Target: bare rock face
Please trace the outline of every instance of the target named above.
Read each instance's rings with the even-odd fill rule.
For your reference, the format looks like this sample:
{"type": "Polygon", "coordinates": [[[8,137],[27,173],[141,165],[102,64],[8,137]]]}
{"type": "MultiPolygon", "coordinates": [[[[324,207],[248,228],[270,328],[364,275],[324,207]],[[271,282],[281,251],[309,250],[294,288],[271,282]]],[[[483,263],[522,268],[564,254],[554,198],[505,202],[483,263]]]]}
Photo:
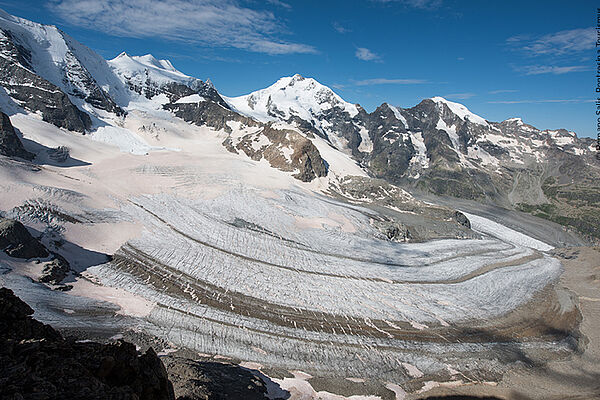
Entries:
{"type": "Polygon", "coordinates": [[[76,107],[61,89],[47,80],[32,72],[31,59],[31,52],[19,43],[9,31],[0,30],[0,53],[5,56],[0,58],[0,85],[4,87],[14,100],[27,110],[41,113],[43,120],[59,127],[78,132],[86,132],[92,125],[90,116],[76,107]]]}
{"type": "Polygon", "coordinates": [[[227,122],[238,122],[248,126],[255,126],[259,124],[250,118],[243,116],[229,109],[227,105],[224,106],[219,103],[223,101],[219,96],[220,101],[215,101],[211,100],[194,103],[170,103],[163,106],[164,109],[170,111],[176,116],[190,123],[200,126],[206,125],[216,130],[223,130],[228,133],[231,133],[231,128],[227,122]]]}
{"type": "Polygon", "coordinates": [[[0,154],[9,157],[19,157],[28,160],[32,160],[35,155],[25,150],[12,125],[9,116],[0,111],[0,154]]]}
{"type": "Polygon", "coordinates": [[[267,160],[272,167],[285,171],[293,172],[297,171],[294,177],[304,182],[309,182],[318,177],[323,177],[327,175],[327,167],[318,150],[310,140],[295,131],[284,129],[275,129],[269,124],[265,124],[260,130],[237,138],[228,138],[223,145],[230,151],[238,154],[238,150],[242,151],[249,157],[257,161],[263,158],[267,160]]]}
{"type": "Polygon", "coordinates": [[[34,312],[28,305],[15,296],[11,290],[4,288],[0,288],[0,319],[2,322],[0,325],[0,340],[5,343],[16,340],[27,339],[37,339],[56,340],[60,339],[60,335],[49,326],[34,320],[31,316],[34,312]]]}
{"type": "Polygon", "coordinates": [[[107,344],[89,342],[79,343],[65,340],[51,327],[35,320],[31,317],[33,310],[23,302],[9,289],[0,288],[0,399],[86,399],[137,400],[141,399],[156,400],[175,400],[173,388],[167,377],[166,369],[154,351],[150,348],[144,355],[139,355],[134,345],[123,341],[107,344]]]}
{"type": "Polygon", "coordinates": [[[27,230],[19,221],[0,218],[0,247],[4,252],[13,257],[29,259],[30,258],[44,258],[48,256],[48,253],[46,249],[37,239],[33,238],[27,230]]]}

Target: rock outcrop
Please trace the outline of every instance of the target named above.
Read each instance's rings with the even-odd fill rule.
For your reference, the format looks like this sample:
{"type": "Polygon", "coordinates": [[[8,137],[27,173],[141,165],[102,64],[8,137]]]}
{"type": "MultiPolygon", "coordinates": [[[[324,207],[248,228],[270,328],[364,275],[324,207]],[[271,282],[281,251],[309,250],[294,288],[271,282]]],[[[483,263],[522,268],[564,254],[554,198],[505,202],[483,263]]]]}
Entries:
{"type": "Polygon", "coordinates": [[[34,154],[25,150],[21,141],[15,132],[8,115],[0,111],[0,154],[9,157],[17,157],[28,160],[32,160],[34,158],[34,154]]]}
{"type": "Polygon", "coordinates": [[[9,219],[0,218],[0,249],[9,255],[13,257],[28,259],[33,258],[44,258],[49,256],[48,252],[44,246],[28,232],[26,228],[18,221],[9,219]]]}
{"type": "Polygon", "coordinates": [[[163,360],[166,366],[178,400],[220,400],[231,399],[260,400],[265,399],[266,387],[261,378],[251,372],[236,365],[223,363],[194,361],[179,357],[167,356],[163,360]]]}
{"type": "Polygon", "coordinates": [[[399,210],[399,213],[386,213],[385,217],[375,218],[371,216],[373,225],[382,233],[385,239],[402,242],[411,241],[417,242],[435,239],[464,237],[477,237],[476,233],[470,230],[470,222],[464,214],[446,207],[429,204],[416,199],[402,188],[391,184],[382,179],[356,176],[347,176],[330,187],[330,194],[356,204],[379,209],[399,210]]]}
{"type": "Polygon", "coordinates": [[[70,266],[67,260],[63,257],[57,254],[54,254],[54,259],[44,264],[42,271],[39,281],[43,283],[48,283],[56,285],[60,284],[66,277],[70,271],[70,266]]]}

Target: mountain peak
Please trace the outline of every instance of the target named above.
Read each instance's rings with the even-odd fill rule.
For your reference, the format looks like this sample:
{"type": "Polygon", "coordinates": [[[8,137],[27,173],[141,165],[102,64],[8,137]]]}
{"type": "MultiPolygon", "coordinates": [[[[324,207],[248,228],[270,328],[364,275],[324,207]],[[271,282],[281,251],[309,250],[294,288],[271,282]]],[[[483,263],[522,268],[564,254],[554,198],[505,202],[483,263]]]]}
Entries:
{"type": "Polygon", "coordinates": [[[503,121],[503,122],[508,123],[514,123],[518,125],[523,125],[524,123],[521,118],[517,117],[513,118],[510,118],[503,121]]]}
{"type": "Polygon", "coordinates": [[[440,96],[436,96],[429,99],[430,100],[437,104],[445,104],[450,110],[450,111],[463,120],[469,120],[470,122],[486,126],[488,125],[487,121],[483,118],[471,112],[465,105],[458,103],[450,101],[440,96]]]}
{"type": "Polygon", "coordinates": [[[302,84],[308,86],[311,88],[315,88],[322,85],[312,78],[307,78],[299,74],[295,74],[291,76],[286,76],[279,79],[272,85],[270,87],[282,89],[288,87],[292,87],[298,84],[302,84]]]}
{"type": "Polygon", "coordinates": [[[174,68],[171,62],[167,60],[160,60],[150,54],[139,56],[132,56],[125,52],[123,52],[116,57],[108,62],[118,73],[130,76],[150,73],[157,82],[161,82],[165,80],[172,80],[179,81],[183,80],[188,81],[192,78],[174,68]]]}
{"type": "Polygon", "coordinates": [[[443,102],[441,103],[446,103],[450,102],[446,99],[440,96],[436,96],[429,99],[437,103],[443,102]]]}
{"type": "Polygon", "coordinates": [[[225,99],[236,111],[261,121],[268,121],[280,118],[286,120],[292,117],[297,117],[306,121],[314,121],[316,115],[330,109],[335,108],[347,113],[352,117],[359,113],[356,106],[346,102],[331,89],[312,78],[306,78],[299,74],[283,77],[269,87],[251,93],[247,95],[233,98],[225,99]]]}
{"type": "Polygon", "coordinates": [[[158,68],[162,68],[162,66],[157,58],[156,58],[151,54],[145,54],[147,55],[137,56],[133,56],[132,58],[141,63],[144,64],[158,68]]]}

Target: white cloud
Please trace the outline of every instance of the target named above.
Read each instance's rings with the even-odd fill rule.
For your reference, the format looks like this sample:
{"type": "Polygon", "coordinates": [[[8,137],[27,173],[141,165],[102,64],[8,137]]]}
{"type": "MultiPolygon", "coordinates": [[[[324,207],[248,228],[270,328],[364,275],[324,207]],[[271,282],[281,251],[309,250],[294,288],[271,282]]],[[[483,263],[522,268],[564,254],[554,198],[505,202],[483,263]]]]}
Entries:
{"type": "Polygon", "coordinates": [[[339,33],[344,34],[352,31],[350,29],[343,26],[339,23],[335,21],[332,24],[333,28],[339,33]]]}
{"type": "Polygon", "coordinates": [[[517,70],[522,72],[526,75],[531,75],[550,74],[559,75],[574,72],[580,72],[587,71],[591,70],[591,67],[583,65],[571,66],[560,66],[538,65],[531,65],[517,68],[517,70]]]}
{"type": "Polygon", "coordinates": [[[292,7],[291,5],[287,3],[280,0],[267,0],[268,3],[277,6],[282,7],[287,9],[291,9],[292,7]]]}
{"type": "Polygon", "coordinates": [[[550,55],[554,56],[575,53],[592,49],[595,45],[596,35],[596,31],[594,27],[566,30],[541,36],[519,35],[507,39],[507,43],[527,52],[532,55],[550,55]]]}
{"type": "Polygon", "coordinates": [[[543,99],[541,100],[521,100],[499,101],[490,101],[487,103],[494,104],[528,104],[551,103],[590,103],[596,101],[591,99],[543,99]]]}
{"type": "Polygon", "coordinates": [[[509,93],[513,93],[518,92],[518,90],[512,89],[499,89],[501,90],[497,90],[489,91],[489,94],[496,94],[509,93]]]}
{"type": "Polygon", "coordinates": [[[357,48],[355,54],[356,57],[361,60],[368,61],[376,61],[380,60],[380,57],[376,54],[374,53],[370,50],[366,48],[357,48]]]}
{"type": "Polygon", "coordinates": [[[98,30],[117,36],[144,38],[157,38],[195,43],[212,47],[229,47],[270,54],[316,53],[316,49],[309,45],[279,39],[278,35],[285,31],[285,27],[280,24],[272,12],[241,7],[235,0],[50,0],[49,8],[70,24],[98,30]]]}
{"type": "Polygon", "coordinates": [[[434,9],[440,7],[442,3],[442,0],[372,0],[380,3],[398,3],[405,6],[420,9],[434,9]]]}
{"type": "Polygon", "coordinates": [[[399,79],[377,78],[372,78],[374,79],[369,79],[357,81],[353,82],[357,86],[367,86],[371,85],[390,84],[408,85],[411,84],[424,84],[429,82],[425,80],[415,79],[399,79]]]}

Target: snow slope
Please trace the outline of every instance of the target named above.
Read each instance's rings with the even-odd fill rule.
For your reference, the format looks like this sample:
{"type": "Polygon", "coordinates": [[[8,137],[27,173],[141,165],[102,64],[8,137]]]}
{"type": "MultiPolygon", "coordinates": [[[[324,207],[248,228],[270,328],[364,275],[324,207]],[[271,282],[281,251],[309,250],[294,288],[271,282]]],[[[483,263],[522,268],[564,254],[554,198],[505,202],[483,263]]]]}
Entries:
{"type": "Polygon", "coordinates": [[[186,85],[194,83],[197,79],[186,75],[174,68],[170,61],[166,60],[159,60],[150,54],[142,56],[131,56],[124,52],[113,59],[108,61],[108,63],[114,72],[123,79],[134,84],[143,85],[148,80],[160,85],[176,82],[181,83],[186,85]]]}

